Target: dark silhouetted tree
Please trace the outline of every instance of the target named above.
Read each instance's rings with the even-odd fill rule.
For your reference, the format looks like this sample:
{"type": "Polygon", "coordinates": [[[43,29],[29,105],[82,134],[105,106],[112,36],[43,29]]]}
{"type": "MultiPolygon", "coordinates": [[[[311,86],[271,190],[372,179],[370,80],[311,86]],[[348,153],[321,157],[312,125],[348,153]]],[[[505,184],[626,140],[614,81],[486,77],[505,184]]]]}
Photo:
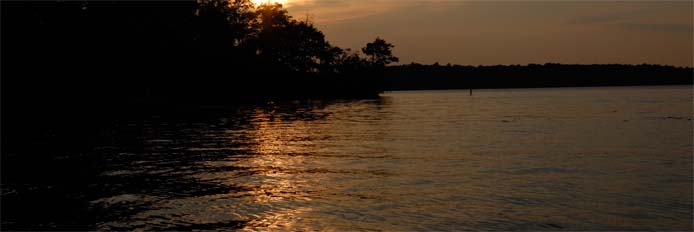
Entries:
{"type": "Polygon", "coordinates": [[[374,42],[366,44],[366,47],[362,48],[362,52],[367,55],[371,57],[371,64],[378,68],[383,67],[391,63],[395,62],[399,62],[399,59],[393,55],[392,51],[393,45],[387,42],[379,37],[377,37],[374,42]]]}
{"type": "Polygon", "coordinates": [[[257,10],[261,27],[257,42],[257,54],[264,60],[275,66],[280,66],[294,72],[316,72],[327,69],[320,66],[330,63],[333,58],[329,57],[335,52],[330,50],[333,48],[325,39],[324,34],[313,26],[310,22],[294,20],[280,4],[261,4],[257,10]]]}
{"type": "Polygon", "coordinates": [[[335,61],[336,71],[341,74],[356,74],[364,72],[369,68],[369,62],[362,58],[359,52],[354,52],[350,49],[346,49],[337,56],[335,61]]]}
{"type": "Polygon", "coordinates": [[[222,50],[221,48],[238,47],[242,44],[253,38],[257,32],[257,15],[253,3],[249,0],[198,0],[196,6],[195,13],[194,28],[197,33],[195,35],[195,40],[208,46],[217,51],[222,50]]]}
{"type": "Polygon", "coordinates": [[[319,68],[319,72],[324,73],[339,73],[338,66],[340,62],[340,58],[346,51],[338,47],[331,47],[321,52],[319,57],[320,61],[319,68]]]}

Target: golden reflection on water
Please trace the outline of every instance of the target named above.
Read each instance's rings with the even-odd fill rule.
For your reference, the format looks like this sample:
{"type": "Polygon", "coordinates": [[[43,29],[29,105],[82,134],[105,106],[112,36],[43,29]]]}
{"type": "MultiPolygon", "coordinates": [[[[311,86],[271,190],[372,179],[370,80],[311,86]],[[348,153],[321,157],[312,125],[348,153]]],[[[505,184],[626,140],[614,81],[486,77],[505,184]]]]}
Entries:
{"type": "Polygon", "coordinates": [[[250,230],[260,228],[274,229],[287,228],[301,229],[296,222],[312,209],[299,203],[311,201],[309,195],[300,193],[307,188],[307,181],[299,176],[305,171],[300,168],[306,161],[304,155],[294,155],[305,153],[307,148],[312,147],[312,141],[300,139],[308,137],[310,128],[305,125],[311,122],[299,120],[284,120],[273,110],[259,108],[253,111],[251,129],[245,132],[252,139],[248,150],[253,155],[234,161],[234,166],[249,168],[256,176],[257,182],[250,182],[251,195],[252,201],[265,204],[279,204],[290,202],[291,207],[272,208],[268,211],[262,213],[261,217],[251,220],[245,228],[250,230]]]}
{"type": "Polygon", "coordinates": [[[249,108],[202,123],[185,121],[173,127],[150,126],[147,130],[158,132],[144,150],[120,151],[103,175],[116,184],[138,183],[126,191],[92,202],[106,211],[125,212],[126,217],[106,218],[97,228],[103,230],[129,230],[140,228],[147,230],[232,229],[257,230],[395,230],[594,230],[691,229],[692,201],[692,148],[691,88],[677,89],[588,88],[563,90],[511,90],[481,91],[471,98],[466,92],[449,91],[392,93],[390,101],[369,101],[274,105],[249,108]],[[137,182],[149,178],[155,181],[137,182]]]}

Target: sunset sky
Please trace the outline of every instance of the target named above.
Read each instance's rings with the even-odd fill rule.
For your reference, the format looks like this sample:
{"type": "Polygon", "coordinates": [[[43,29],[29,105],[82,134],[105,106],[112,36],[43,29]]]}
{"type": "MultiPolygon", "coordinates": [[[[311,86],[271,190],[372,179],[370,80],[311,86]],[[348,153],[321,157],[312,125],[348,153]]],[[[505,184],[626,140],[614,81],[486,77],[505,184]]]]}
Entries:
{"type": "Polygon", "coordinates": [[[360,48],[379,35],[395,45],[395,54],[401,58],[401,63],[431,63],[435,62],[474,65],[544,63],[548,62],[571,63],[648,63],[693,66],[693,1],[647,1],[633,0],[611,1],[574,0],[520,1],[406,0],[282,0],[293,16],[303,19],[308,15],[333,44],[345,48],[360,48]]]}

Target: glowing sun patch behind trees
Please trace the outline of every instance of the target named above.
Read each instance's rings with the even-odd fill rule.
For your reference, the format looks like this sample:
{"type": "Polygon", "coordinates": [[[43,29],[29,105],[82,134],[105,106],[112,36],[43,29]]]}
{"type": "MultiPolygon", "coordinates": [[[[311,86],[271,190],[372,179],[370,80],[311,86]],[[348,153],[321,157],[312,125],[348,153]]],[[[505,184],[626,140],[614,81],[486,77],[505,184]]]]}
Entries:
{"type": "Polygon", "coordinates": [[[271,4],[277,3],[285,5],[291,0],[251,0],[255,5],[268,4],[268,3],[271,4]]]}

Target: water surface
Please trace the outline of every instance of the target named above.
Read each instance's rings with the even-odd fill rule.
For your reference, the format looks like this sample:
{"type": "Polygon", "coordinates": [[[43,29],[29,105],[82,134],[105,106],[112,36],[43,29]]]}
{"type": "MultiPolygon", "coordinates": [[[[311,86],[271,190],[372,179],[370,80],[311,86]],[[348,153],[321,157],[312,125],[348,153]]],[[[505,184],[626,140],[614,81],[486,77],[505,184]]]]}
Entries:
{"type": "Polygon", "coordinates": [[[79,156],[89,158],[92,171],[78,177],[67,186],[31,186],[8,193],[14,186],[4,186],[3,196],[12,198],[16,195],[42,197],[41,189],[67,189],[74,202],[62,205],[44,200],[49,207],[81,208],[77,218],[44,215],[34,227],[23,227],[26,221],[4,218],[4,228],[66,228],[60,225],[87,223],[86,227],[101,230],[275,229],[280,230],[445,230],[690,230],[692,226],[692,151],[693,143],[692,87],[637,87],[481,90],[468,97],[468,91],[418,91],[385,93],[380,99],[345,101],[309,101],[273,103],[181,115],[154,115],[116,120],[98,136],[104,138],[100,145],[79,156]]]}

